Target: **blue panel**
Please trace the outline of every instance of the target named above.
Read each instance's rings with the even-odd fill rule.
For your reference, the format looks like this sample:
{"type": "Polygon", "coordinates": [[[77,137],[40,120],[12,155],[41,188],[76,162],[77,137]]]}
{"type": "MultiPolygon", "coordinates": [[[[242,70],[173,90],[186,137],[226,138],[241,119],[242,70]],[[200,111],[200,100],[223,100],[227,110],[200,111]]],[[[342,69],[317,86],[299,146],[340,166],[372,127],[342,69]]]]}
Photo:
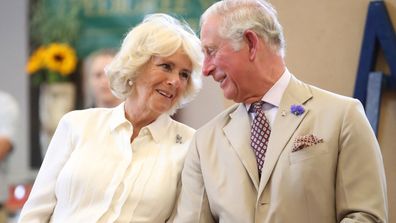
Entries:
{"type": "Polygon", "coordinates": [[[365,108],[367,117],[376,135],[377,135],[378,131],[379,116],[380,114],[382,86],[383,80],[384,75],[380,72],[371,72],[369,75],[368,83],[367,88],[367,98],[365,108]]]}
{"type": "MultiPolygon", "coordinates": [[[[375,62],[378,55],[377,54],[379,47],[382,48],[387,62],[390,68],[392,81],[396,80],[396,36],[384,3],[383,1],[372,1],[369,5],[365,28],[357,74],[354,93],[354,97],[360,100],[362,104],[366,104],[367,92],[367,87],[369,79],[369,73],[374,71],[375,62]]],[[[388,86],[393,86],[396,84],[391,84],[388,86]]]]}
{"type": "Polygon", "coordinates": [[[376,31],[375,27],[377,22],[376,17],[375,2],[371,2],[369,6],[368,11],[362,44],[359,62],[357,75],[355,84],[354,97],[360,100],[364,105],[366,98],[367,90],[368,76],[369,72],[374,69],[376,51],[375,53],[377,43],[376,42],[376,31]]]}

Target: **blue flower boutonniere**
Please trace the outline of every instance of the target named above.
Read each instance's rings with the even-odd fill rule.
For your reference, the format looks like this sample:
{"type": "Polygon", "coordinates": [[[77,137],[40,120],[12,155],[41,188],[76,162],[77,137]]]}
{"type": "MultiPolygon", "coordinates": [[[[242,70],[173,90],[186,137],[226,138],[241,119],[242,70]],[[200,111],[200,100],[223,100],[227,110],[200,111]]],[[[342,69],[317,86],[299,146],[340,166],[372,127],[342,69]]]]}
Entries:
{"type": "Polygon", "coordinates": [[[290,110],[291,113],[297,116],[298,116],[304,113],[305,111],[304,107],[300,105],[291,105],[290,110]]]}

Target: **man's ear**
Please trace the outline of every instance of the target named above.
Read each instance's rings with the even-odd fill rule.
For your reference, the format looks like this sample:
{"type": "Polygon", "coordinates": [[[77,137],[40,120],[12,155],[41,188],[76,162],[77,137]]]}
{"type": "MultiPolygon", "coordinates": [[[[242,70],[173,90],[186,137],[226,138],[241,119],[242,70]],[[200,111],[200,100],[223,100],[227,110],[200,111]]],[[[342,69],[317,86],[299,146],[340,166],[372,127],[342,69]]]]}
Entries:
{"type": "Polygon", "coordinates": [[[258,45],[259,39],[256,33],[251,30],[246,30],[244,33],[244,37],[246,40],[248,45],[249,53],[249,58],[250,60],[254,60],[255,59],[258,45]]]}

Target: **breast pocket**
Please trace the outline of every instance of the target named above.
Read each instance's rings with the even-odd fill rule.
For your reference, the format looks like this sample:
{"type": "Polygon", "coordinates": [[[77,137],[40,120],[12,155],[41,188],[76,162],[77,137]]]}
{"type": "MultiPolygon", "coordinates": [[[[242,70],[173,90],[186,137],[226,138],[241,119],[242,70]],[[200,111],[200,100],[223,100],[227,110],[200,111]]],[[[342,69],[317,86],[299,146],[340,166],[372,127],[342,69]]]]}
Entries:
{"type": "Polygon", "coordinates": [[[320,158],[320,157],[325,155],[328,153],[328,149],[325,143],[318,143],[320,144],[313,145],[294,152],[290,152],[289,156],[289,160],[290,164],[291,165],[312,159],[320,158]]]}

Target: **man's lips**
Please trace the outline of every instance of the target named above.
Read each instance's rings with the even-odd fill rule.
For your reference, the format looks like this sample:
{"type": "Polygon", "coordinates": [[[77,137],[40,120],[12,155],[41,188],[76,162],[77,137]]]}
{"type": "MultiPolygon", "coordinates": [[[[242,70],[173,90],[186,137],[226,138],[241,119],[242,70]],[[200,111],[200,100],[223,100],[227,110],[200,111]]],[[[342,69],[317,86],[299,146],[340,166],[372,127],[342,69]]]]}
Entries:
{"type": "Polygon", "coordinates": [[[223,76],[219,76],[213,79],[220,84],[220,87],[223,87],[225,83],[226,77],[226,75],[221,75],[223,76]]]}

